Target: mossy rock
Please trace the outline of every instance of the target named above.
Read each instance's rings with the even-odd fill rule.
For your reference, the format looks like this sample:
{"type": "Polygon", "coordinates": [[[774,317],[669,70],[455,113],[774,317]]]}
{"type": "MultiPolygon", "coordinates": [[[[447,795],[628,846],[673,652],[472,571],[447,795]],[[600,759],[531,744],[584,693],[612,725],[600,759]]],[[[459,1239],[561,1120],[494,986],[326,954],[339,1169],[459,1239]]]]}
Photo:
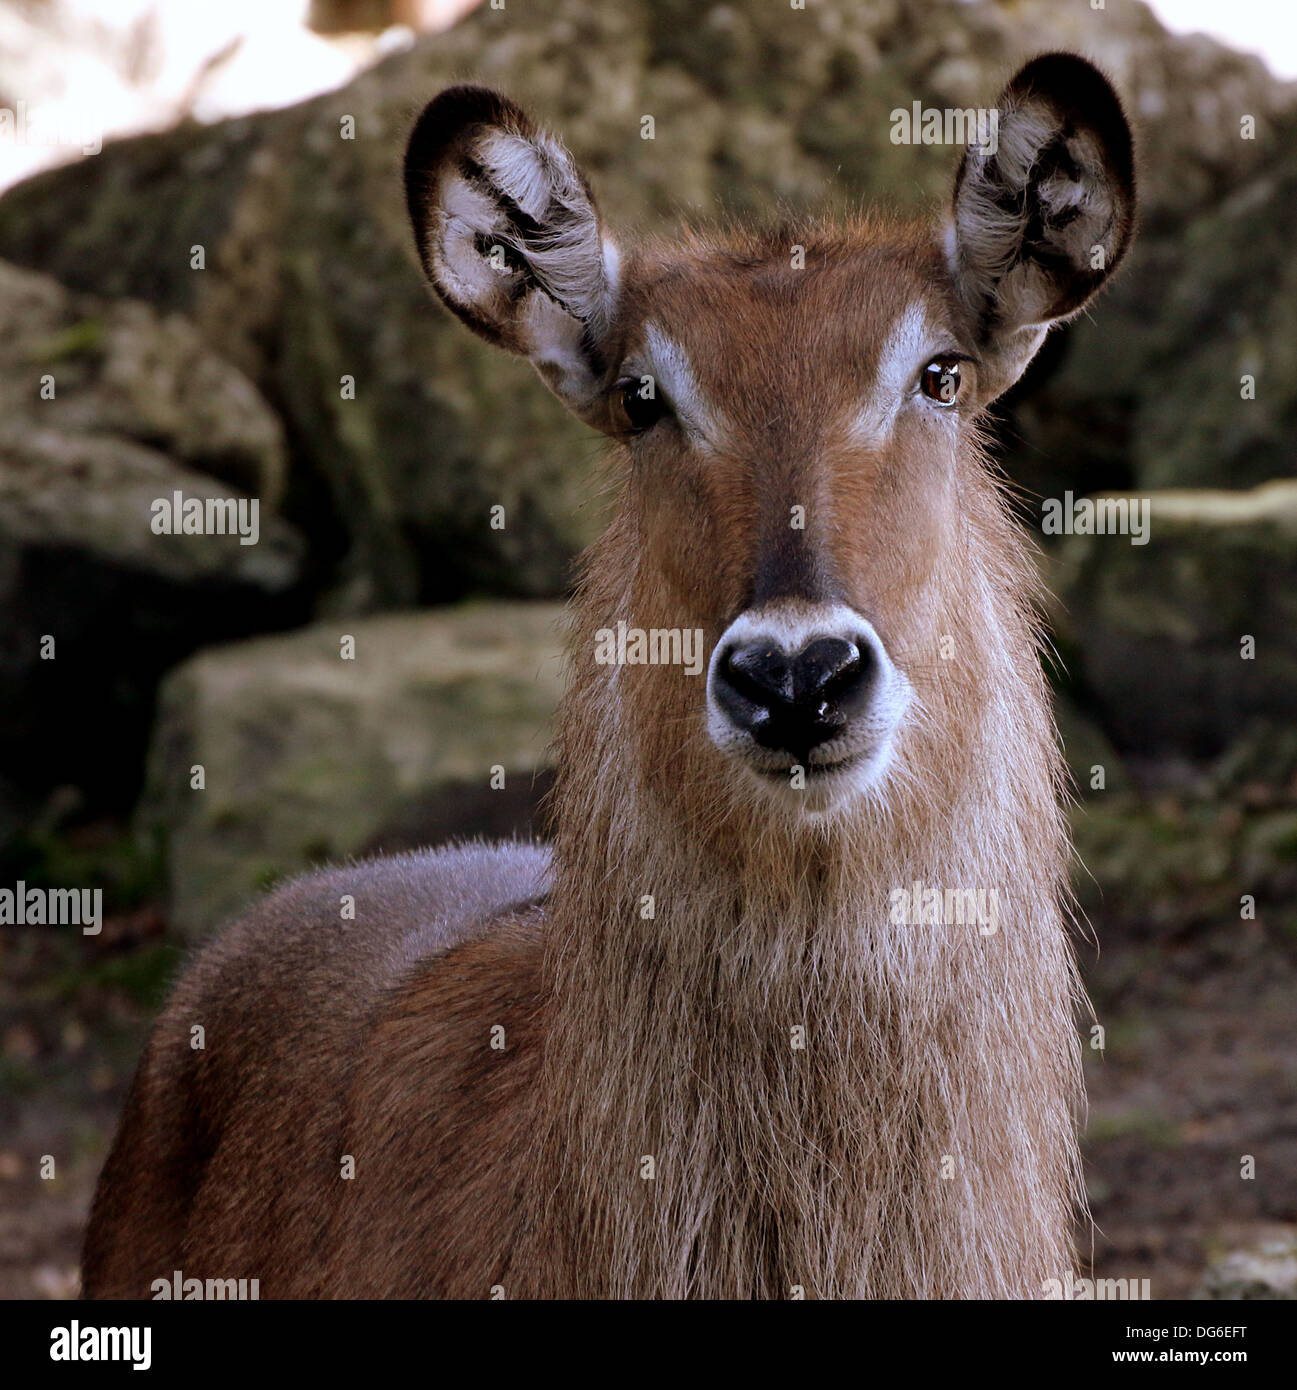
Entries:
{"type": "Polygon", "coordinates": [[[276,881],[319,863],[359,855],[417,813],[449,832],[470,833],[479,827],[446,812],[462,787],[491,788],[494,768],[500,797],[545,766],[551,721],[561,687],[561,605],[477,602],[443,610],[350,619],[207,650],[180,667],[165,681],[138,826],[146,840],[160,843],[167,868],[170,921],[184,935],[200,934],[276,881]],[[354,658],[343,658],[345,638],[354,639],[354,658]]]}
{"type": "MultiPolygon", "coordinates": [[[[1099,20],[1086,5],[937,1],[917,9],[898,0],[805,6],[560,0],[547,6],[479,7],[452,28],[384,61],[340,90],[290,109],[112,143],[93,159],[31,179],[0,198],[0,254],[106,296],[131,295],[189,315],[216,350],[253,379],[282,415],[292,451],[287,515],[309,535],[311,569],[329,613],[452,600],[468,594],[555,595],[568,585],[570,559],[599,527],[589,466],[598,442],[561,412],[523,365],[490,353],[430,302],[413,257],[399,169],[404,142],[419,106],[448,82],[475,79],[505,88],[560,132],[589,171],[612,226],[661,230],[687,215],[763,217],[866,202],[931,216],[946,203],[959,150],[891,143],[891,110],[911,104],[989,106],[1015,63],[1046,49],[1084,50],[1112,72],[1140,126],[1144,235],[1116,291],[1052,348],[1038,376],[1058,383],[1012,417],[1010,463],[1032,487],[1053,476],[1132,481],[1146,455],[1132,432],[1138,420],[1156,435],[1165,380],[1150,368],[1169,339],[1194,390],[1219,354],[1200,332],[1168,338],[1190,311],[1166,305],[1167,284],[1191,282],[1189,224],[1266,170],[1281,142],[1292,93],[1259,62],[1206,40],[1170,37],[1144,6],[1111,6],[1099,20]],[[1257,140],[1238,140],[1236,111],[1256,116],[1257,140]],[[490,507],[506,506],[507,528],[489,529],[490,507]],[[341,377],[355,378],[354,400],[340,397],[341,377]],[[643,116],[655,118],[654,139],[641,139],[643,116]]],[[[1279,365],[1288,297],[1248,330],[1279,365]]],[[[1225,313],[1237,296],[1221,270],[1206,311],[1225,313]]],[[[1246,418],[1276,434],[1288,416],[1267,406],[1246,418]]],[[[1267,400],[1283,391],[1272,369],[1267,400]]],[[[1266,293],[1259,276],[1248,302],[1266,293]]]]}
{"type": "Polygon", "coordinates": [[[1297,482],[1282,479],[1246,492],[1172,490],[1150,494],[1150,528],[1146,545],[1133,544],[1129,535],[1069,536],[1054,554],[1051,579],[1057,602],[1055,621],[1070,652],[1070,674],[1121,753],[1135,761],[1180,756],[1204,761],[1221,757],[1244,740],[1275,740],[1291,723],[1292,693],[1297,681],[1297,482]]]}

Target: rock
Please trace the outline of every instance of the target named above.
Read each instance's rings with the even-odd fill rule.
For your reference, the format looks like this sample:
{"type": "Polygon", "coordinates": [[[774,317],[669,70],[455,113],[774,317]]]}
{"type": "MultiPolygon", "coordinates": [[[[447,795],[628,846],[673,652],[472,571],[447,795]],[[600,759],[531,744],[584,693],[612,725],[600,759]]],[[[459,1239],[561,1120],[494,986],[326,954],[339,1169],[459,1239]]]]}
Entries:
{"type": "MultiPolygon", "coordinates": [[[[1150,462],[1136,428],[1160,431],[1162,380],[1150,368],[1171,341],[1191,376],[1190,360],[1233,351],[1225,275],[1204,312],[1221,314],[1223,342],[1157,336],[1163,320],[1185,318],[1166,298],[1187,276],[1191,248],[1184,229],[1269,168],[1294,96],[1258,62],[1201,38],[1170,38],[1143,5],[1060,7],[1051,0],[910,5],[893,0],[805,8],[652,0],[630,7],[589,0],[505,11],[482,6],[452,28],[384,61],[341,90],[291,109],[112,144],[94,159],[32,179],[0,198],[0,253],[102,294],[139,296],[191,316],[217,351],[242,368],[282,412],[293,446],[290,517],[310,535],[312,568],[327,582],[326,612],[455,599],[469,592],[552,595],[567,585],[569,559],[598,526],[587,473],[598,442],[558,410],[527,370],[480,345],[430,303],[414,264],[398,175],[403,143],[418,107],[446,82],[475,78],[510,89],[559,130],[584,162],[615,225],[655,228],[685,212],[756,214],[866,198],[909,212],[930,211],[948,198],[955,150],[891,144],[892,108],[990,103],[1013,63],[1044,48],[1075,47],[1111,69],[1141,125],[1144,239],[1116,291],[1051,347],[1035,376],[1037,396],[1009,409],[1012,469],[1036,491],[1132,484],[1150,462]],[[1257,139],[1239,139],[1239,112],[1256,117],[1257,139]],[[505,505],[507,528],[490,530],[489,508],[505,505]],[[342,377],[355,378],[355,400],[340,397],[342,377]],[[641,139],[642,116],[655,118],[654,139],[641,139]],[[205,269],[191,269],[193,247],[203,247],[205,269]]],[[[1280,363],[1281,308],[1258,327],[1260,351],[1280,363]]],[[[1284,415],[1247,417],[1271,435],[1284,415]]]]}
{"type": "Polygon", "coordinates": [[[1134,474],[1141,486],[1249,486],[1294,472],[1293,441],[1297,434],[1297,260],[1291,252],[1297,241],[1297,121],[1287,124],[1283,161],[1234,191],[1219,207],[1195,219],[1181,240],[1181,256],[1140,377],[1142,385],[1132,436],[1134,474]]]}
{"type": "Polygon", "coordinates": [[[1073,680],[1101,719],[1106,732],[1129,763],[1160,758],[1213,759],[1247,740],[1276,736],[1291,725],[1292,697],[1297,677],[1297,481],[1282,479],[1245,492],[1174,490],[1152,493],[1148,544],[1133,545],[1128,535],[1068,536],[1058,550],[1053,585],[1060,604],[1056,624],[1073,680]]]}
{"type": "Polygon", "coordinates": [[[285,443],[279,419],[247,378],[213,352],[193,326],[177,314],[160,314],[146,303],[73,293],[51,278],[0,261],[0,314],[11,328],[0,340],[0,419],[12,434],[20,422],[34,429],[78,435],[115,435],[149,447],[192,469],[211,475],[259,499],[266,510],[277,509],[285,487],[285,443]]]}
{"type": "Polygon", "coordinates": [[[1289,1235],[1265,1241],[1252,1250],[1234,1252],[1211,1262],[1198,1290],[1192,1296],[1197,1299],[1266,1300],[1297,1300],[1297,1236],[1289,1235]]]}
{"type": "Polygon", "coordinates": [[[190,326],[145,304],[72,294],[47,277],[0,263],[0,317],[8,327],[0,342],[0,642],[0,764],[23,804],[63,784],[83,789],[89,809],[127,808],[138,789],[154,688],[162,672],[206,641],[300,620],[301,539],[274,512],[284,481],[284,444],[277,419],[248,380],[217,357],[190,326]],[[245,546],[236,535],[156,535],[151,528],[153,501],[181,495],[201,499],[234,496],[233,483],[259,493],[259,539],[245,546]],[[42,399],[43,380],[55,395],[42,399]]]}
{"type": "MultiPolygon", "coordinates": [[[[299,538],[261,498],[248,499],[210,477],[179,465],[166,455],[115,435],[35,427],[17,428],[7,419],[0,427],[0,542],[15,547],[79,553],[85,562],[103,566],[105,584],[117,571],[151,577],[169,586],[216,584],[228,590],[253,589],[263,596],[285,592],[297,578],[301,547],[299,538]],[[258,501],[255,541],[246,545],[239,533],[201,535],[155,534],[152,528],[158,499],[172,504],[176,490],[185,498],[258,501]]],[[[243,513],[250,526],[252,513],[243,513]]]]}
{"type": "Polygon", "coordinates": [[[561,686],[560,604],[472,603],[451,609],[355,619],[206,650],[174,671],[163,685],[139,824],[144,835],[161,839],[168,873],[171,924],[191,937],[211,927],[272,882],[321,862],[409,843],[411,815],[448,833],[506,830],[484,797],[518,806],[545,759],[549,726],[561,686]],[[341,659],[342,637],[354,637],[355,660],[341,659]],[[489,790],[494,767],[504,769],[505,789],[489,790]],[[193,766],[205,769],[205,788],[191,789],[193,766]]]}

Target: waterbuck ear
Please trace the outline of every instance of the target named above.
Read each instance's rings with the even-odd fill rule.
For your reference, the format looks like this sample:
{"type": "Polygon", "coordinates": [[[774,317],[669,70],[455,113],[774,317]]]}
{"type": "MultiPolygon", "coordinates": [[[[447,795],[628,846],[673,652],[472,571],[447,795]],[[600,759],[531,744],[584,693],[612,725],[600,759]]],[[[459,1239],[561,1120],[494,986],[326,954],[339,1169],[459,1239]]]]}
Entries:
{"type": "Polygon", "coordinates": [[[617,252],[605,235],[588,184],[563,145],[536,127],[518,105],[484,86],[456,86],[440,93],[424,110],[411,135],[405,159],[406,194],[417,247],[426,274],[441,299],[474,330],[493,343],[529,358],[552,390],[579,415],[593,415],[605,366],[602,353],[616,301],[617,252]]]}
{"type": "Polygon", "coordinates": [[[1075,55],[1056,53],[1035,58],[1018,72],[999,98],[993,138],[968,149],[959,168],[954,191],[951,260],[959,294],[974,321],[985,363],[978,375],[993,399],[1017,379],[1041,344],[1049,325],[1078,311],[1114,271],[1130,243],[1136,214],[1132,135],[1116,94],[1098,69],[1075,55]]]}

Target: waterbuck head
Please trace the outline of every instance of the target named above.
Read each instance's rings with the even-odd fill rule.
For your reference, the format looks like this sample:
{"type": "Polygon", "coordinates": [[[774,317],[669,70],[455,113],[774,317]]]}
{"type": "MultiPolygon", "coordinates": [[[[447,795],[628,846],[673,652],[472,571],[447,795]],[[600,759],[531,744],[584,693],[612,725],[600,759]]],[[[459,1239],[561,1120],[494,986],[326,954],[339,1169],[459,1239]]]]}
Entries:
{"type": "Polygon", "coordinates": [[[609,231],[572,156],[505,97],[481,87],[453,87],[429,103],[406,153],[406,190],[422,264],[439,297],[479,335],[529,359],[568,409],[611,438],[624,476],[618,515],[589,568],[609,630],[621,619],[639,634],[702,631],[699,663],[601,673],[620,688],[622,724],[641,740],[640,764],[688,765],[697,774],[814,814],[881,791],[921,711],[938,722],[978,697],[994,664],[1032,659],[983,620],[1004,586],[1002,554],[1012,530],[977,444],[979,414],[1021,375],[1051,325],[1077,312],[1121,261],[1133,230],[1134,188],[1130,132],[1110,84],[1084,60],[1063,54],[1040,57],[1019,71],[999,98],[995,143],[963,153],[948,217],[928,225],[858,218],[841,225],[800,222],[765,231],[690,232],[676,242],[625,239],[609,231]]]}

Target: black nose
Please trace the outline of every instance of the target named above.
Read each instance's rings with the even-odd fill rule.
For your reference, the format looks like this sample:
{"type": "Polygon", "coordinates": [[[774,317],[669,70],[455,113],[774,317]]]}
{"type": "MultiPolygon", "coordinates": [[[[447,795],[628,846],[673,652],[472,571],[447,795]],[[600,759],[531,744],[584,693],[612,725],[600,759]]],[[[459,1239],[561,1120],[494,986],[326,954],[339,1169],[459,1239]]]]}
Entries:
{"type": "Polygon", "coordinates": [[[815,638],[795,654],[786,653],[772,640],[759,640],[732,647],[722,654],[715,672],[714,692],[717,702],[734,725],[747,731],[760,746],[804,758],[813,749],[842,735],[852,714],[864,704],[875,671],[871,645],[829,636],[815,638]]]}

